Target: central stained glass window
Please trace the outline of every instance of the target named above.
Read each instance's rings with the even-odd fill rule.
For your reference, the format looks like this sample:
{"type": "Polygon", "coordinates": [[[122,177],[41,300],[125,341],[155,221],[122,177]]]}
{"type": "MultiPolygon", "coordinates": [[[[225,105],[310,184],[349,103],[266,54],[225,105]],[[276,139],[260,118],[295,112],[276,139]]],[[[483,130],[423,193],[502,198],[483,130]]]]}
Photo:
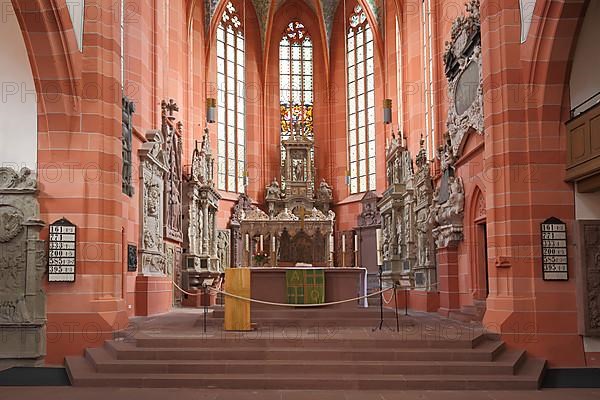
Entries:
{"type": "MultiPolygon", "coordinates": [[[[297,21],[293,21],[288,24],[280,41],[279,54],[280,80],[280,116],[281,126],[280,141],[282,142],[290,137],[294,129],[313,139],[313,43],[303,24],[297,21]]],[[[285,161],[285,151],[281,145],[281,166],[285,161]]]]}

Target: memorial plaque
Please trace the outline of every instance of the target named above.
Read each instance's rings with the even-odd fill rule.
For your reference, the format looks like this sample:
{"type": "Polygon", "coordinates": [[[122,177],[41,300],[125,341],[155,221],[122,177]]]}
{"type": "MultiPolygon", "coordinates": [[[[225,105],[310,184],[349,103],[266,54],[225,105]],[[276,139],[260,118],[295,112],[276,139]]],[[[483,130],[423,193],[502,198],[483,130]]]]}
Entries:
{"type": "Polygon", "coordinates": [[[129,272],[133,272],[137,271],[137,246],[129,244],[128,245],[127,249],[128,251],[128,258],[127,271],[129,272]]]}
{"type": "Polygon", "coordinates": [[[64,218],[55,222],[49,226],[49,230],[48,275],[49,282],[75,282],[76,252],[76,226],[64,218]]]}
{"type": "Polygon", "coordinates": [[[454,101],[457,115],[460,116],[464,114],[475,101],[477,97],[477,92],[480,84],[479,71],[479,64],[475,61],[471,61],[462,73],[458,79],[456,86],[454,101]]]}
{"type": "Polygon", "coordinates": [[[568,268],[567,239],[566,224],[555,217],[552,217],[542,222],[541,227],[542,255],[542,271],[544,280],[553,280],[568,281],[568,268]]]}

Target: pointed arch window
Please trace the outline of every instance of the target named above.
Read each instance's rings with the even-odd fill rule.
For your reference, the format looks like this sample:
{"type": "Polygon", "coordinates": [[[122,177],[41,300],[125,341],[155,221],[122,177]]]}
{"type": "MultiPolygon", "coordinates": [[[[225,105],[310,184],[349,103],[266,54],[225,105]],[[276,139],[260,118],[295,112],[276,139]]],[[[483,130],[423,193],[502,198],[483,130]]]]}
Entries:
{"type": "MultiPolygon", "coordinates": [[[[302,22],[294,21],[288,24],[281,39],[279,49],[280,85],[280,119],[281,123],[280,138],[281,142],[289,138],[293,129],[301,129],[307,137],[313,139],[313,43],[302,22]]],[[[281,164],[285,162],[285,153],[281,145],[281,164]]]]}
{"type": "Polygon", "coordinates": [[[434,87],[433,72],[434,68],[433,45],[433,32],[431,0],[423,0],[421,12],[422,32],[422,52],[423,66],[424,88],[424,108],[425,142],[428,159],[433,159],[435,153],[436,143],[436,126],[434,87]]]}
{"type": "Polygon", "coordinates": [[[218,92],[217,109],[217,134],[218,142],[217,146],[218,164],[217,185],[219,189],[234,192],[243,192],[246,154],[245,113],[245,103],[244,80],[245,68],[244,37],[242,23],[232,3],[228,2],[216,32],[217,74],[217,88],[218,92]]]}
{"type": "Polygon", "coordinates": [[[375,96],[374,63],[374,48],[373,33],[368,23],[366,14],[360,5],[356,5],[350,18],[347,36],[348,128],[349,178],[350,194],[374,190],[376,186],[375,131],[375,96]]]}

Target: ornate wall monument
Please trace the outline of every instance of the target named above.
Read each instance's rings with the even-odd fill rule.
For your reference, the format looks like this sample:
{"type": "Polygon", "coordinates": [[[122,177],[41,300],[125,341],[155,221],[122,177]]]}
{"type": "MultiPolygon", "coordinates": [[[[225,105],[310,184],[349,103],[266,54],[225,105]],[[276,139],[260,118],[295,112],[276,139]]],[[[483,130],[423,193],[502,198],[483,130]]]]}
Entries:
{"type": "MultiPolygon", "coordinates": [[[[456,244],[463,239],[463,226],[465,197],[464,188],[461,178],[455,175],[453,164],[442,163],[442,179],[439,187],[435,192],[433,198],[433,204],[431,210],[431,223],[435,226],[433,233],[436,245],[439,249],[456,244]]],[[[441,151],[442,159],[456,159],[448,155],[453,152],[451,143],[449,139],[447,144],[441,151]]]]}
{"type": "Polygon", "coordinates": [[[184,228],[187,234],[185,243],[184,266],[182,273],[183,285],[189,289],[198,287],[202,283],[202,279],[217,276],[224,271],[224,266],[218,257],[218,233],[216,227],[216,218],[219,201],[221,197],[215,187],[213,179],[214,163],[210,145],[208,129],[205,130],[200,149],[196,146],[193,153],[190,173],[186,180],[184,189],[186,194],[185,203],[186,216],[184,228]]]}
{"type": "Polygon", "coordinates": [[[140,164],[140,186],[142,190],[141,196],[140,219],[141,231],[139,251],[141,256],[141,274],[148,276],[165,276],[166,272],[163,236],[164,228],[164,178],[167,171],[165,164],[165,157],[163,149],[164,141],[160,131],[152,130],[146,134],[147,142],[143,143],[139,150],[140,164]]]}
{"type": "Polygon", "coordinates": [[[479,0],[471,0],[466,5],[467,15],[458,17],[453,23],[450,42],[446,42],[446,48],[444,54],[445,73],[448,80],[448,90],[449,106],[447,122],[448,134],[453,156],[458,158],[465,137],[471,130],[482,134],[484,130],[483,113],[483,97],[480,25],[479,0]]]}
{"type": "Polygon", "coordinates": [[[378,275],[377,254],[376,250],[377,240],[376,234],[381,225],[381,216],[377,207],[377,202],[381,199],[375,191],[368,191],[361,200],[362,211],[357,218],[357,225],[354,229],[357,235],[358,261],[358,265],[367,269],[368,289],[371,290],[378,288],[378,275]]]}
{"type": "Polygon", "coordinates": [[[403,145],[404,139],[398,140],[394,135],[386,150],[387,181],[388,186],[377,206],[381,213],[381,248],[385,279],[400,280],[417,288],[431,290],[437,281],[430,208],[432,204],[432,182],[429,163],[426,158],[423,139],[421,142],[421,148],[416,158],[416,172],[409,152],[403,145]]]}
{"type": "Polygon", "coordinates": [[[161,104],[162,116],[162,124],[161,128],[162,134],[165,140],[164,150],[166,174],[165,179],[165,192],[164,196],[166,205],[164,215],[165,227],[164,238],[179,242],[183,242],[182,211],[182,141],[181,137],[183,127],[181,122],[176,122],[176,117],[172,114],[179,109],[176,103],[171,98],[168,103],[163,100],[161,104]]]}
{"type": "Polygon", "coordinates": [[[36,181],[29,169],[23,168],[18,172],[8,167],[0,167],[0,329],[2,336],[0,343],[0,353],[2,360],[10,364],[34,364],[41,362],[46,353],[46,297],[42,287],[42,280],[46,271],[45,242],[39,239],[39,234],[44,224],[39,218],[36,181]]]}

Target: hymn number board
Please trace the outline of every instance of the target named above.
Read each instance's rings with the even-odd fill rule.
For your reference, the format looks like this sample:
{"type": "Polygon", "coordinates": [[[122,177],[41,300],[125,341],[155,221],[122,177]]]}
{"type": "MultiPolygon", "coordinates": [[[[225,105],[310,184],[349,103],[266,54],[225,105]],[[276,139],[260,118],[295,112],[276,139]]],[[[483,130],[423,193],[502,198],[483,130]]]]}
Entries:
{"type": "Polygon", "coordinates": [[[567,239],[566,224],[554,217],[552,217],[542,222],[541,227],[542,251],[542,271],[544,280],[557,280],[564,281],[568,280],[567,239]]]}
{"type": "Polygon", "coordinates": [[[49,270],[48,278],[49,282],[75,282],[76,253],[76,240],[77,230],[76,226],[66,219],[62,218],[49,226],[49,251],[48,260],[49,270]]]}

